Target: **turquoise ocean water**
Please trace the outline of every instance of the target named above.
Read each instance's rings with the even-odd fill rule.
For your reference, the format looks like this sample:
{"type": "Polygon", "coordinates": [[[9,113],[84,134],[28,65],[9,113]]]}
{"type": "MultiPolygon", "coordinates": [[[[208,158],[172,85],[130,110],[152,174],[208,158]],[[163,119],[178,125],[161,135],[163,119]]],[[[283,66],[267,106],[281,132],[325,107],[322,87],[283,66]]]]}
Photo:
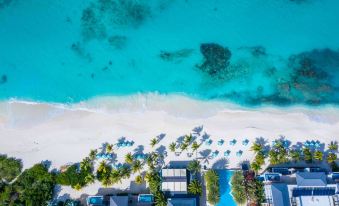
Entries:
{"type": "Polygon", "coordinates": [[[48,102],[72,103],[103,95],[132,95],[138,93],[157,92],[161,94],[182,94],[205,100],[218,99],[247,105],[270,104],[276,105],[297,104],[307,104],[314,105],[339,104],[339,0],[210,0],[68,0],[0,0],[0,99],[5,100],[12,98],[48,102]]]}

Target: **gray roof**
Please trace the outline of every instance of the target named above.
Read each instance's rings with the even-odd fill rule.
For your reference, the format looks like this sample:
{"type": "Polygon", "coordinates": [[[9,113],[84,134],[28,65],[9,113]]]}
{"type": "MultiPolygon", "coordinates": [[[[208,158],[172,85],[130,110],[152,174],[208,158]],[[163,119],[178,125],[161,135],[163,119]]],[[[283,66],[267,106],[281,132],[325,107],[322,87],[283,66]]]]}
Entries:
{"type": "Polygon", "coordinates": [[[299,186],[327,186],[326,175],[324,172],[298,172],[296,175],[296,179],[298,187],[299,186]]]}
{"type": "Polygon", "coordinates": [[[128,196],[112,196],[110,199],[110,206],[128,206],[128,196]]]}
{"type": "Polygon", "coordinates": [[[170,198],[169,197],[167,206],[194,206],[198,205],[196,203],[196,198],[170,198]]]}
{"type": "Polygon", "coordinates": [[[271,185],[272,197],[273,205],[276,206],[290,206],[289,196],[288,189],[287,185],[285,184],[273,184],[271,185]]]}

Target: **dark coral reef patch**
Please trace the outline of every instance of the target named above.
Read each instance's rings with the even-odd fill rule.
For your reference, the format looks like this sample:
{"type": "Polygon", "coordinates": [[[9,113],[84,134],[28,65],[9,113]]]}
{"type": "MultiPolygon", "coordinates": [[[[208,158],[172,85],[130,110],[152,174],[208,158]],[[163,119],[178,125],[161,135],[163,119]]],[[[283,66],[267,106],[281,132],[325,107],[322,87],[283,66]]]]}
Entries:
{"type": "Polygon", "coordinates": [[[227,48],[215,43],[204,43],[200,45],[200,51],[204,57],[204,61],[201,65],[197,66],[204,72],[214,77],[222,78],[223,75],[226,71],[227,66],[228,68],[230,57],[231,59],[231,51],[227,48]]]}

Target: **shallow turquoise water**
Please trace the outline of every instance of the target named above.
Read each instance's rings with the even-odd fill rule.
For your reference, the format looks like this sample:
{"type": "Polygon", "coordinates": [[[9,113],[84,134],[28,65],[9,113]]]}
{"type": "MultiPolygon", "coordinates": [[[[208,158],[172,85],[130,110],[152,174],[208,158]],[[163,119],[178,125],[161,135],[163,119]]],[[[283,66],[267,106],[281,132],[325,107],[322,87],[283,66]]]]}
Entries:
{"type": "Polygon", "coordinates": [[[218,170],[219,179],[220,191],[220,202],[216,205],[219,206],[235,206],[237,205],[230,193],[231,191],[231,187],[229,184],[229,183],[231,180],[234,171],[230,170],[218,170]]]}
{"type": "Polygon", "coordinates": [[[214,0],[210,1],[200,0],[77,0],[70,1],[34,0],[9,0],[0,2],[0,99],[16,98],[27,100],[69,103],[76,102],[103,95],[129,95],[137,93],[158,92],[162,94],[179,93],[206,100],[217,99],[248,105],[268,104],[281,105],[300,103],[316,105],[329,103],[339,104],[339,26],[339,0],[305,0],[297,3],[287,0],[268,1],[264,0],[214,0]],[[215,43],[223,47],[228,47],[232,54],[227,67],[211,75],[200,67],[204,62],[204,57],[200,49],[201,43],[215,43]],[[161,52],[168,55],[161,59],[161,52]]]}

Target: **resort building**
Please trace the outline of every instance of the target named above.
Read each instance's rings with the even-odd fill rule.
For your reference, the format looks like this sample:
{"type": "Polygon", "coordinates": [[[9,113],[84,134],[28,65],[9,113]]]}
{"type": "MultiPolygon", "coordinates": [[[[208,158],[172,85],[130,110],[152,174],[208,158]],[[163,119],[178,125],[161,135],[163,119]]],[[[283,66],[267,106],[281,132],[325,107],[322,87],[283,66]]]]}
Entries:
{"type": "Polygon", "coordinates": [[[338,195],[338,188],[339,186],[335,179],[332,178],[332,174],[328,175],[324,172],[309,172],[309,170],[304,170],[308,172],[303,171],[285,175],[278,173],[266,173],[261,176],[262,180],[265,184],[265,188],[266,202],[262,205],[269,206],[313,206],[311,205],[320,206],[339,206],[338,195]]]}
{"type": "Polygon", "coordinates": [[[162,191],[166,193],[169,193],[173,195],[178,194],[187,194],[187,185],[188,181],[187,170],[185,169],[162,169],[162,173],[161,171],[162,177],[162,191]]]}
{"type": "Polygon", "coordinates": [[[167,205],[170,206],[197,206],[198,204],[198,198],[189,194],[188,193],[187,187],[189,183],[191,178],[190,177],[189,171],[185,168],[165,168],[161,170],[162,185],[162,190],[167,198],[167,205]]]}

